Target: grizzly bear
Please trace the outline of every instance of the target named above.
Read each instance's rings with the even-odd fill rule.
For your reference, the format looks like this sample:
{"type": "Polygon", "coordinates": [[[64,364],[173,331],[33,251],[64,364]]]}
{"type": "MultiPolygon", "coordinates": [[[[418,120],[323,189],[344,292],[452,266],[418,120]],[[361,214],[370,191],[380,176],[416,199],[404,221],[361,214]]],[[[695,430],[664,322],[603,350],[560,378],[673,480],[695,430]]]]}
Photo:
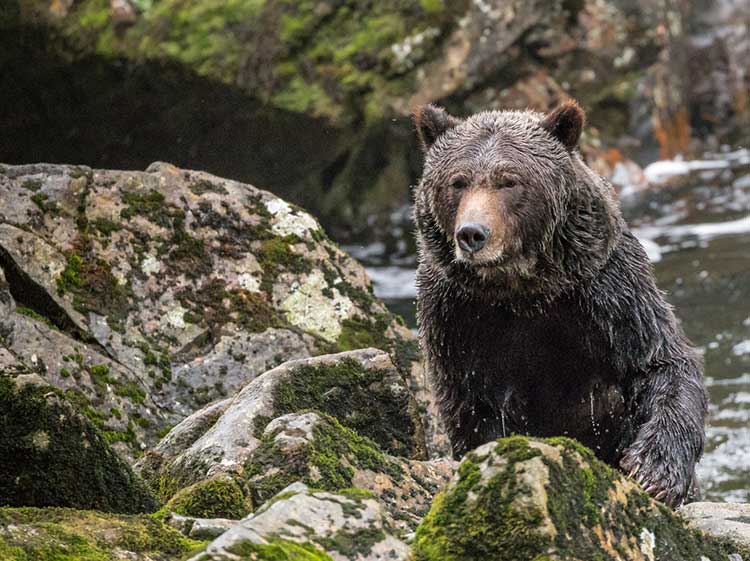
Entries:
{"type": "Polygon", "coordinates": [[[570,101],[546,115],[530,111],[486,111],[461,120],[430,104],[421,108],[413,115],[425,156],[424,172],[415,192],[415,217],[419,249],[417,313],[421,345],[456,458],[491,439],[512,434],[573,437],[594,451],[600,459],[636,478],[654,498],[676,507],[693,491],[695,465],[703,452],[707,399],[702,378],[702,364],[657,286],[646,254],[623,220],[612,186],[587,167],[577,149],[585,117],[578,103],[570,101]]]}

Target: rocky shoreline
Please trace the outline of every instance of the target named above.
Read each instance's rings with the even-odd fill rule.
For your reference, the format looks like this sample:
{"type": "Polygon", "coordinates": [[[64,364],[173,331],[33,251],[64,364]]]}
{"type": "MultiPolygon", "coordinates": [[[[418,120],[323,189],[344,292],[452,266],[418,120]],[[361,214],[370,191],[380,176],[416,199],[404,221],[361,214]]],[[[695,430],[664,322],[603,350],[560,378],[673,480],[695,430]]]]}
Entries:
{"type": "Polygon", "coordinates": [[[631,481],[597,461],[591,452],[567,439],[508,438],[481,446],[459,464],[446,458],[446,444],[411,332],[374,297],[364,269],[329,240],[314,218],[301,209],[252,186],[158,162],[143,172],[108,171],[61,165],[0,166],[0,306],[0,470],[4,475],[0,488],[0,559],[266,560],[497,559],[750,560],[750,506],[695,503],[676,514],[653,501],[631,481]]]}

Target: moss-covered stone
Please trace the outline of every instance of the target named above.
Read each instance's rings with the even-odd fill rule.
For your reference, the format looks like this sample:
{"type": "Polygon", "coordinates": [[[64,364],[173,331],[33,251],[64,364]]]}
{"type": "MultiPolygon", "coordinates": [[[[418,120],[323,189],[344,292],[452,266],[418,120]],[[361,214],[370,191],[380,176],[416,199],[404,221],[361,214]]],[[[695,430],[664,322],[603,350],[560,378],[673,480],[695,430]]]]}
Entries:
{"type": "Polygon", "coordinates": [[[593,453],[572,440],[559,438],[537,441],[522,437],[512,437],[488,444],[467,455],[459,467],[458,475],[446,491],[437,496],[430,512],[417,530],[414,547],[414,561],[528,560],[579,559],[606,561],[613,558],[640,560],[647,540],[652,539],[653,559],[657,561],[709,558],[713,560],[727,560],[731,553],[742,552],[738,545],[710,538],[688,528],[685,522],[666,507],[653,501],[634,484],[595,458],[593,453]]]}
{"type": "Polygon", "coordinates": [[[181,515],[199,518],[219,518],[240,519],[252,511],[252,504],[250,498],[246,498],[239,484],[232,477],[217,477],[199,482],[177,492],[162,509],[167,512],[174,512],[181,515]]]}
{"type": "Polygon", "coordinates": [[[275,417],[286,414],[310,409],[314,409],[335,417],[341,424],[374,441],[383,449],[395,455],[410,456],[421,448],[419,420],[412,410],[412,398],[406,388],[396,389],[393,384],[392,373],[378,368],[367,368],[360,362],[352,358],[345,358],[329,364],[311,365],[307,364],[297,367],[293,373],[275,389],[273,407],[275,417]]]}
{"type": "Polygon", "coordinates": [[[321,415],[321,420],[315,424],[311,441],[292,450],[284,450],[274,441],[275,433],[265,434],[262,443],[244,470],[252,491],[255,504],[261,504],[295,481],[301,481],[313,488],[335,492],[351,488],[355,469],[385,473],[396,478],[401,475],[401,468],[387,458],[374,442],[341,425],[336,419],[327,415],[321,415]]]}
{"type": "Polygon", "coordinates": [[[386,559],[403,560],[408,558],[408,546],[395,535],[388,516],[377,501],[363,493],[350,491],[347,495],[312,489],[298,482],[276,496],[254,514],[231,528],[218,540],[209,546],[201,561],[227,561],[235,559],[278,559],[268,555],[291,555],[290,559],[310,559],[294,556],[302,553],[297,547],[259,548],[259,544],[270,545],[291,546],[278,540],[292,541],[302,547],[304,551],[324,555],[323,559],[352,560],[386,559]]]}
{"type": "Polygon", "coordinates": [[[125,558],[144,561],[148,559],[165,561],[180,558],[202,547],[203,543],[184,538],[180,533],[152,517],[145,515],[131,516],[107,514],[94,511],[83,511],[60,508],[0,508],[0,559],[10,561],[106,561],[125,558]]]}
{"type": "Polygon", "coordinates": [[[147,192],[133,191],[127,191],[122,194],[122,199],[126,207],[121,211],[120,216],[126,220],[130,220],[137,216],[142,216],[160,226],[167,228],[171,226],[171,219],[174,215],[165,204],[165,198],[163,194],[155,190],[151,190],[147,192]]]}
{"type": "Polygon", "coordinates": [[[128,513],[154,511],[159,504],[135,474],[111,449],[105,436],[84,416],[76,411],[63,397],[61,392],[27,377],[13,379],[0,373],[0,474],[0,504],[15,506],[62,506],[128,513]]]}

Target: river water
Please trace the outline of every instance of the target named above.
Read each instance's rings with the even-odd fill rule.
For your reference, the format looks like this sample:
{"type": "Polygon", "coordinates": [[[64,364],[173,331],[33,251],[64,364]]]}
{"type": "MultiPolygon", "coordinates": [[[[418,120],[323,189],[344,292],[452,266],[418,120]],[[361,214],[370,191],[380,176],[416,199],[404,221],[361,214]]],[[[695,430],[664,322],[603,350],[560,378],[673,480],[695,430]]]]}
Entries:
{"type": "MultiPolygon", "coordinates": [[[[711,405],[706,452],[698,468],[707,501],[750,502],[750,152],[739,151],[693,164],[676,162],[654,166],[652,172],[664,175],[683,174],[670,180],[670,185],[621,197],[623,210],[632,229],[642,242],[652,260],[659,285],[674,306],[688,336],[704,355],[711,405]]],[[[390,241],[345,248],[366,264],[378,294],[393,311],[402,315],[410,326],[415,327],[414,276],[416,257],[406,249],[414,244],[390,241]]],[[[410,225],[402,222],[393,227],[405,237],[409,235],[410,225]]]]}

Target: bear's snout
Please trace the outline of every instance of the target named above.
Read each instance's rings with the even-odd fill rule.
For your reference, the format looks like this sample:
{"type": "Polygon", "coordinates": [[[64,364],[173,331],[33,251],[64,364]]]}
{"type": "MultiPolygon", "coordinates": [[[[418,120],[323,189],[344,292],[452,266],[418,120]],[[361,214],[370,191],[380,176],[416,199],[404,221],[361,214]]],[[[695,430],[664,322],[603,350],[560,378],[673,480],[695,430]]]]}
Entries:
{"type": "Polygon", "coordinates": [[[460,225],[455,234],[456,240],[460,248],[468,253],[474,253],[480,251],[485,245],[489,236],[490,230],[484,225],[477,222],[468,222],[460,225]]]}

